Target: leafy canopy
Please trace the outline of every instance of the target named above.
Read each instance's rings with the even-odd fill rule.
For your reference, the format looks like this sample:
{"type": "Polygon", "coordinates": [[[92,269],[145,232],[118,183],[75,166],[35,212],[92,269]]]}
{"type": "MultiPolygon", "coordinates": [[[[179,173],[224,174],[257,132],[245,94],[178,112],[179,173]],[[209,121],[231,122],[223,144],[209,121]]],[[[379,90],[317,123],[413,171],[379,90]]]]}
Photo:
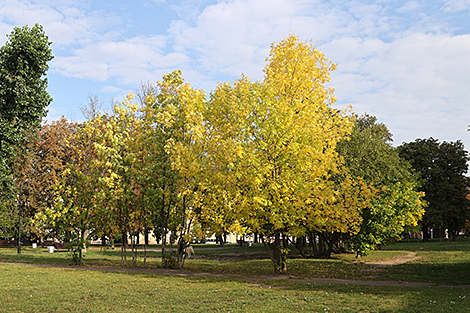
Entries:
{"type": "Polygon", "coordinates": [[[27,26],[21,28],[15,27],[4,46],[0,48],[0,168],[5,167],[5,163],[8,157],[13,154],[13,146],[17,145],[20,141],[25,139],[25,131],[33,126],[39,126],[42,117],[46,116],[46,108],[52,100],[46,89],[48,80],[44,77],[48,69],[48,62],[53,58],[50,43],[41,25],[36,24],[32,29],[27,26]]]}

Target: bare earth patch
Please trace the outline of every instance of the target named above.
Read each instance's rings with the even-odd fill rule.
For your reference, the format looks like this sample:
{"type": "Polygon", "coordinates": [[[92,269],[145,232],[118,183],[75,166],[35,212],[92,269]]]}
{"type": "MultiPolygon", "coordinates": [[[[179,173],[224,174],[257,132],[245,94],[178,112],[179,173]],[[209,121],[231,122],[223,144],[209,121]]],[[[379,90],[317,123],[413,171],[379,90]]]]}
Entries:
{"type": "Polygon", "coordinates": [[[369,265],[375,266],[378,268],[383,268],[387,267],[401,264],[416,260],[417,259],[421,258],[421,256],[417,256],[417,252],[410,252],[408,255],[399,257],[389,258],[391,259],[376,260],[369,262],[361,262],[361,263],[369,265]]]}

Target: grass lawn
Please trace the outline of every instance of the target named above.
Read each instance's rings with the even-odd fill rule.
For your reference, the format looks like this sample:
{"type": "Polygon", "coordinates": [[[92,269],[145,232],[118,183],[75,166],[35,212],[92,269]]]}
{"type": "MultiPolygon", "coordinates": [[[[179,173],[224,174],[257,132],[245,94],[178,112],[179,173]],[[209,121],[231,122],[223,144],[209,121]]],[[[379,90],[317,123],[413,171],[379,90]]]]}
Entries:
{"type": "MultiPolygon", "coordinates": [[[[270,275],[274,272],[272,261],[266,257],[264,248],[261,244],[250,247],[241,247],[233,245],[218,249],[213,245],[198,245],[194,247],[198,258],[186,260],[184,269],[188,271],[194,271],[218,273],[226,273],[256,275],[270,275]]],[[[289,274],[296,276],[307,277],[361,278],[370,274],[364,270],[375,268],[373,266],[350,262],[355,260],[352,254],[337,255],[330,259],[290,259],[288,265],[289,274]]],[[[64,251],[52,253],[48,253],[46,249],[33,249],[29,247],[22,247],[22,254],[18,255],[15,248],[0,248],[0,262],[12,262],[69,265],[71,261],[68,252],[64,251]]],[[[87,266],[107,266],[115,267],[120,266],[121,254],[120,249],[110,250],[104,250],[98,247],[92,247],[85,253],[84,262],[87,266]]],[[[147,251],[147,268],[157,268],[161,266],[161,252],[147,251]]],[[[382,251],[377,251],[366,260],[380,257],[385,258],[405,254],[406,252],[395,251],[382,255],[382,251]]],[[[137,267],[143,267],[143,252],[139,250],[137,267]]],[[[127,264],[133,264],[129,253],[128,253],[127,264]]]]}
{"type": "MultiPolygon", "coordinates": [[[[186,312],[335,312],[470,312],[470,288],[430,287],[386,287],[299,282],[286,280],[272,281],[262,281],[262,276],[249,282],[224,278],[172,277],[146,274],[107,272],[54,268],[44,268],[0,263],[0,312],[117,312],[186,312]]],[[[428,282],[455,285],[470,284],[470,240],[460,239],[456,242],[438,241],[426,243],[418,242],[410,243],[404,242],[390,245],[366,258],[356,260],[352,254],[333,255],[333,259],[291,259],[288,264],[289,273],[296,276],[347,278],[428,282]],[[378,272],[370,272],[374,267],[361,262],[406,255],[411,251],[416,251],[420,259],[407,263],[386,268],[378,272]]],[[[199,258],[186,260],[185,270],[256,275],[272,274],[273,268],[270,260],[262,257],[263,246],[244,247],[230,246],[217,250],[215,246],[193,245],[199,258]]],[[[65,265],[70,263],[67,252],[49,253],[44,249],[35,249],[24,247],[20,256],[14,248],[0,248],[0,262],[48,263],[65,265]]],[[[85,255],[85,264],[92,266],[120,266],[120,251],[91,248],[85,255]]],[[[148,251],[149,258],[146,267],[155,268],[161,265],[161,254],[156,251],[148,251]]],[[[138,267],[143,267],[140,253],[138,267]]]]}
{"type": "Polygon", "coordinates": [[[143,274],[136,274],[53,268],[43,268],[9,264],[0,264],[0,276],[2,282],[0,288],[0,312],[236,312],[421,312],[470,312],[470,290],[462,288],[423,287],[419,288],[391,287],[378,287],[334,284],[304,283],[284,281],[246,282],[242,281],[216,278],[173,277],[143,274]]]}
{"type": "MultiPolygon", "coordinates": [[[[428,282],[440,284],[452,284],[457,285],[470,284],[470,240],[466,238],[461,238],[456,242],[447,241],[419,242],[402,242],[386,246],[382,250],[374,251],[370,256],[358,259],[352,254],[345,254],[333,255],[331,259],[309,259],[293,258],[288,261],[288,270],[291,275],[302,277],[320,277],[364,279],[428,282]],[[373,271],[376,267],[366,264],[376,260],[385,259],[407,255],[410,251],[416,251],[420,259],[407,263],[386,268],[379,272],[373,271]]],[[[222,248],[214,245],[193,245],[198,258],[185,260],[185,270],[194,271],[256,275],[270,275],[274,272],[271,260],[266,257],[263,245],[255,245],[251,247],[240,247],[232,244],[222,248]]],[[[47,263],[65,265],[70,264],[69,252],[48,253],[46,249],[23,247],[22,254],[18,255],[15,248],[0,248],[0,262],[47,263]]],[[[99,247],[91,247],[85,255],[85,264],[89,266],[120,266],[120,249],[110,250],[104,250],[99,247]]],[[[161,266],[161,254],[158,250],[160,246],[153,246],[154,251],[147,251],[147,268],[157,268],[161,266]]],[[[137,267],[143,267],[143,251],[139,249],[137,267]]],[[[133,264],[129,252],[126,263],[133,264]]]]}
{"type": "Polygon", "coordinates": [[[455,242],[443,240],[442,243],[438,240],[425,243],[421,242],[409,243],[400,243],[388,246],[384,248],[388,251],[417,251],[417,255],[423,257],[415,261],[387,268],[383,270],[381,274],[388,279],[394,280],[427,282],[445,284],[452,284],[457,285],[461,284],[470,285],[470,238],[460,238],[455,242]]]}

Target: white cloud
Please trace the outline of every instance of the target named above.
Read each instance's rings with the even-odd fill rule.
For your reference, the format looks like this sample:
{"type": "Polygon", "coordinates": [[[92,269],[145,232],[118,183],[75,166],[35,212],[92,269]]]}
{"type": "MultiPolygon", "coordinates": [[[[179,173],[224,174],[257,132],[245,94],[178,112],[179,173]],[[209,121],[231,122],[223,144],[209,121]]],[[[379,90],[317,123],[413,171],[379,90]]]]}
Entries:
{"type": "Polygon", "coordinates": [[[119,88],[115,86],[106,86],[102,88],[101,91],[107,93],[111,93],[115,94],[118,93],[122,93],[123,91],[123,89],[121,88],[119,88]]]}
{"type": "Polygon", "coordinates": [[[415,1],[411,1],[407,2],[401,7],[397,9],[396,8],[396,12],[403,14],[404,14],[417,10],[421,6],[419,2],[415,1]]]}
{"type": "Polygon", "coordinates": [[[100,81],[105,81],[111,79],[115,79],[121,84],[134,84],[140,81],[154,78],[154,71],[164,68],[176,68],[190,61],[186,55],[179,53],[171,53],[165,54],[161,51],[166,45],[164,36],[141,37],[140,36],[125,41],[113,42],[102,42],[84,47],[75,51],[72,56],[58,56],[52,63],[52,70],[65,76],[100,81]]]}
{"type": "MultiPolygon", "coordinates": [[[[263,79],[262,70],[272,42],[278,42],[293,32],[303,40],[318,40],[317,47],[340,67],[333,75],[331,86],[336,89],[340,105],[352,101],[358,113],[367,112],[376,115],[389,125],[398,143],[404,140],[414,140],[413,136],[434,136],[443,140],[455,140],[466,135],[466,125],[470,123],[470,104],[466,96],[470,79],[470,41],[468,27],[460,25],[470,7],[470,0],[446,0],[439,2],[409,1],[392,2],[387,0],[375,1],[271,0],[184,0],[180,1],[146,0],[148,11],[163,5],[170,6],[178,15],[180,20],[173,20],[167,29],[152,29],[140,36],[129,35],[129,27],[139,23],[139,16],[123,15],[117,10],[94,10],[90,1],[13,0],[0,2],[0,32],[9,33],[14,25],[42,23],[52,42],[56,57],[51,65],[51,74],[79,78],[83,81],[92,80],[101,92],[125,95],[128,90],[135,89],[141,81],[160,79],[162,75],[176,69],[182,69],[184,78],[195,87],[213,90],[218,80],[232,80],[244,73],[253,79],[263,79]],[[455,130],[463,128],[463,133],[455,130]],[[152,32],[164,35],[155,36],[152,32]]],[[[121,4],[118,0],[112,8],[119,8],[121,4]]]]}
{"type": "Polygon", "coordinates": [[[470,35],[453,36],[448,34],[425,34],[417,33],[389,43],[385,43],[378,40],[344,39],[333,42],[327,46],[329,50],[349,52],[340,60],[338,72],[334,73],[332,85],[336,88],[338,100],[353,102],[358,113],[366,111],[388,122],[398,142],[414,140],[412,133],[423,137],[434,136],[443,140],[455,140],[466,135],[466,125],[470,123],[470,102],[466,95],[470,78],[470,35]]]}
{"type": "Polygon", "coordinates": [[[292,32],[306,39],[316,39],[327,38],[337,31],[347,31],[346,20],[351,19],[346,12],[335,9],[328,11],[327,7],[319,1],[298,1],[264,0],[256,1],[236,0],[234,1],[223,1],[207,6],[193,22],[182,20],[174,21],[169,29],[169,33],[174,39],[174,49],[187,54],[193,54],[197,58],[201,71],[208,73],[222,73],[230,77],[239,77],[242,72],[255,79],[261,79],[265,59],[268,55],[271,42],[278,42],[292,32]]]}
{"type": "Polygon", "coordinates": [[[452,12],[461,11],[470,10],[470,0],[449,0],[445,2],[444,7],[444,11],[447,12],[452,12]]]}
{"type": "Polygon", "coordinates": [[[55,48],[59,49],[63,49],[67,46],[78,44],[83,45],[102,40],[114,39],[120,36],[120,32],[115,30],[123,22],[120,16],[112,12],[84,10],[83,5],[79,5],[73,1],[42,1],[13,0],[0,2],[0,30],[4,33],[11,33],[13,26],[32,25],[36,23],[43,25],[47,35],[55,48]]]}
{"type": "Polygon", "coordinates": [[[223,73],[228,77],[239,77],[242,72],[255,79],[262,78],[262,68],[269,49],[268,43],[281,40],[292,30],[303,39],[322,39],[318,46],[332,61],[340,65],[330,85],[337,90],[340,107],[345,102],[353,102],[358,113],[366,111],[386,121],[394,132],[397,142],[414,140],[413,133],[423,137],[433,135],[444,140],[455,140],[458,133],[455,128],[461,128],[470,113],[470,106],[464,95],[470,78],[469,35],[455,36],[442,31],[449,28],[442,16],[435,17],[435,12],[416,1],[405,2],[393,11],[404,15],[391,15],[387,2],[371,4],[360,2],[329,3],[325,2],[293,1],[288,3],[279,1],[235,1],[222,1],[208,6],[193,20],[174,21],[169,30],[177,51],[195,55],[200,65],[199,71],[208,74],[223,73]]]}

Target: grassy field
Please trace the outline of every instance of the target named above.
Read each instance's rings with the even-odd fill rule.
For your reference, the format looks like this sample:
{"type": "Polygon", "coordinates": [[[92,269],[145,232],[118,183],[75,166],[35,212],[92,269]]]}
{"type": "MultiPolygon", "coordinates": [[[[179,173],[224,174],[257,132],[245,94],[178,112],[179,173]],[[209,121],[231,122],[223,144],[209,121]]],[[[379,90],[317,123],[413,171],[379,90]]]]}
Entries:
{"type": "MultiPolygon", "coordinates": [[[[264,280],[260,277],[245,281],[226,278],[174,277],[145,274],[92,271],[75,269],[47,268],[9,264],[0,264],[0,312],[202,312],[405,312],[470,312],[470,288],[446,287],[386,287],[300,282],[285,280],[264,280]]],[[[383,269],[373,278],[368,270],[374,267],[359,263],[351,254],[334,255],[332,260],[291,259],[287,267],[292,275],[307,277],[327,277],[432,282],[454,285],[470,284],[470,241],[462,239],[458,242],[402,243],[395,244],[373,253],[370,257],[361,259],[361,262],[405,255],[411,251],[416,251],[421,258],[412,262],[383,269]]],[[[196,253],[200,258],[187,260],[186,270],[246,274],[272,274],[271,260],[256,257],[257,252],[262,252],[262,247],[243,247],[229,246],[221,250],[207,249],[215,246],[195,246],[196,253]]],[[[21,255],[17,255],[16,250],[11,248],[0,248],[0,262],[12,262],[70,264],[67,252],[49,253],[44,249],[24,248],[21,255]]],[[[87,265],[100,266],[118,266],[120,262],[120,251],[105,251],[93,247],[86,254],[85,260],[87,265]]],[[[159,267],[161,260],[158,252],[151,251],[147,267],[159,267]]]]}
{"type": "Polygon", "coordinates": [[[459,288],[411,288],[359,286],[353,285],[304,283],[284,281],[247,282],[228,279],[160,276],[156,275],[85,271],[81,270],[31,267],[18,265],[0,264],[1,285],[0,290],[0,312],[220,312],[402,312],[468,312],[470,307],[470,290],[459,288]]]}
{"type": "Polygon", "coordinates": [[[411,243],[401,243],[392,245],[385,247],[386,251],[418,251],[417,255],[423,257],[415,261],[408,263],[391,267],[384,270],[381,273],[385,278],[393,280],[414,281],[459,285],[461,284],[470,285],[470,243],[469,238],[460,238],[457,242],[445,241],[439,242],[438,240],[426,243],[419,242],[411,243]]]}

